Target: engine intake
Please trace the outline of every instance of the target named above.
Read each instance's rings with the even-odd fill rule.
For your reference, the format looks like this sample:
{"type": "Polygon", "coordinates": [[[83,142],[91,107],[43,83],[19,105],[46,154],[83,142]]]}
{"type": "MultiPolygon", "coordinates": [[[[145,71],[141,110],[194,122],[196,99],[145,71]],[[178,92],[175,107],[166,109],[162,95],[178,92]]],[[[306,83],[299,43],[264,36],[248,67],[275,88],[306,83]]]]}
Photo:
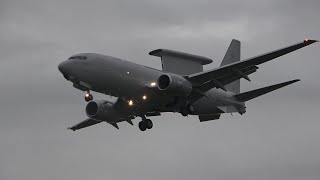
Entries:
{"type": "Polygon", "coordinates": [[[98,104],[96,103],[98,102],[92,101],[88,103],[86,107],[86,113],[88,117],[95,117],[93,116],[97,115],[99,108],[98,104]]]}
{"type": "Polygon", "coordinates": [[[161,75],[158,79],[158,87],[160,90],[164,90],[168,88],[171,82],[172,81],[168,75],[161,75]]]}
{"type": "Polygon", "coordinates": [[[87,105],[85,110],[88,117],[92,118],[96,120],[111,122],[120,117],[121,116],[115,109],[113,105],[115,104],[113,103],[108,101],[102,100],[98,101],[90,101],[87,105]]]}
{"type": "Polygon", "coordinates": [[[176,96],[185,96],[189,95],[192,91],[192,84],[187,80],[181,76],[174,74],[164,74],[159,77],[157,82],[159,90],[167,92],[169,94],[176,96]]]}

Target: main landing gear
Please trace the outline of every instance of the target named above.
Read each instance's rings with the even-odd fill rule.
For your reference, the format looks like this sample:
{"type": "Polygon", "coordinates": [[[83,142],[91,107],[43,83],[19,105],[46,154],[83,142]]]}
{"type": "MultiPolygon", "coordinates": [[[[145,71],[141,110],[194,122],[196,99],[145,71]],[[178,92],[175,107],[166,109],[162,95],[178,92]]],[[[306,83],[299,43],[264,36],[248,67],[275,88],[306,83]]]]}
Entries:
{"type": "Polygon", "coordinates": [[[89,92],[91,91],[85,91],[85,101],[89,102],[89,101],[93,100],[93,97],[91,93],[89,92]]]}
{"type": "Polygon", "coordinates": [[[153,127],[153,123],[150,119],[146,119],[146,117],[144,116],[142,116],[142,121],[139,122],[139,128],[141,131],[145,131],[147,129],[151,129],[153,127]]]}

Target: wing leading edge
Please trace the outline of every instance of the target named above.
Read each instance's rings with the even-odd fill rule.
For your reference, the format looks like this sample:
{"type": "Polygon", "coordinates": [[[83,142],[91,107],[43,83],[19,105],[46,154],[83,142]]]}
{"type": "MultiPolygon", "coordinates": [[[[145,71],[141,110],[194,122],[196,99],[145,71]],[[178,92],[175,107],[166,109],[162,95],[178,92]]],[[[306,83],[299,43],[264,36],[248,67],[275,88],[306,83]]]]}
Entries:
{"type": "MultiPolygon", "coordinates": [[[[73,126],[68,128],[69,129],[75,131],[80,129],[87,128],[87,127],[92,126],[99,123],[103,122],[105,121],[100,121],[90,118],[87,119],[73,126]]],[[[108,123],[110,124],[117,129],[119,129],[119,125],[118,127],[117,123],[108,123]]],[[[129,121],[127,122],[131,124],[132,122],[130,119],[130,123],[129,121]]]]}
{"type": "Polygon", "coordinates": [[[84,128],[97,124],[102,122],[103,121],[99,121],[89,118],[73,126],[68,128],[69,129],[74,131],[84,128]]]}

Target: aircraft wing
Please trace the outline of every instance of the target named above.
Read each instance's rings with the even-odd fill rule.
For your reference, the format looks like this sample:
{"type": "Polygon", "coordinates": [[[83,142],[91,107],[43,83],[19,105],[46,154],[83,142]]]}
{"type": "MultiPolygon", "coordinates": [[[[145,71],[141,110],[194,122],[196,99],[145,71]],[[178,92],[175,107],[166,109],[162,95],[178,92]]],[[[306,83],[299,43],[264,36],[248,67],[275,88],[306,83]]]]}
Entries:
{"type": "Polygon", "coordinates": [[[99,121],[89,118],[73,126],[68,128],[69,129],[73,130],[73,131],[88,127],[99,123],[103,121],[99,121]]]}
{"type": "Polygon", "coordinates": [[[206,91],[214,87],[224,89],[224,85],[226,85],[241,78],[244,78],[250,81],[248,75],[255,72],[259,68],[256,66],[276,58],[294,51],[314,43],[318,41],[314,40],[309,40],[307,39],[302,42],[280,49],[261,55],[241,61],[226,65],[215,69],[194,74],[187,76],[187,77],[192,83],[196,87],[200,88],[201,91],[206,91]]]}

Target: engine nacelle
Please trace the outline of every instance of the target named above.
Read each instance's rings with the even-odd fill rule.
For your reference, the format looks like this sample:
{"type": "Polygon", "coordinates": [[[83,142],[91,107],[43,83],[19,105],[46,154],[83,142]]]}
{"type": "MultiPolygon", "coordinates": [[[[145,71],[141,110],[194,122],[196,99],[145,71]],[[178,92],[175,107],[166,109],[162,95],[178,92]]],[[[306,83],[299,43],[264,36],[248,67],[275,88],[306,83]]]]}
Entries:
{"type": "Polygon", "coordinates": [[[180,96],[189,96],[192,91],[192,84],[187,80],[181,76],[173,74],[164,74],[159,77],[157,82],[159,90],[164,91],[171,95],[180,96]]]}
{"type": "Polygon", "coordinates": [[[90,101],[87,105],[85,111],[86,109],[86,112],[87,116],[96,120],[111,122],[112,122],[116,119],[118,119],[121,115],[122,114],[118,113],[114,107],[114,103],[112,102],[107,101],[103,100],[98,100],[100,101],[90,101]]]}

